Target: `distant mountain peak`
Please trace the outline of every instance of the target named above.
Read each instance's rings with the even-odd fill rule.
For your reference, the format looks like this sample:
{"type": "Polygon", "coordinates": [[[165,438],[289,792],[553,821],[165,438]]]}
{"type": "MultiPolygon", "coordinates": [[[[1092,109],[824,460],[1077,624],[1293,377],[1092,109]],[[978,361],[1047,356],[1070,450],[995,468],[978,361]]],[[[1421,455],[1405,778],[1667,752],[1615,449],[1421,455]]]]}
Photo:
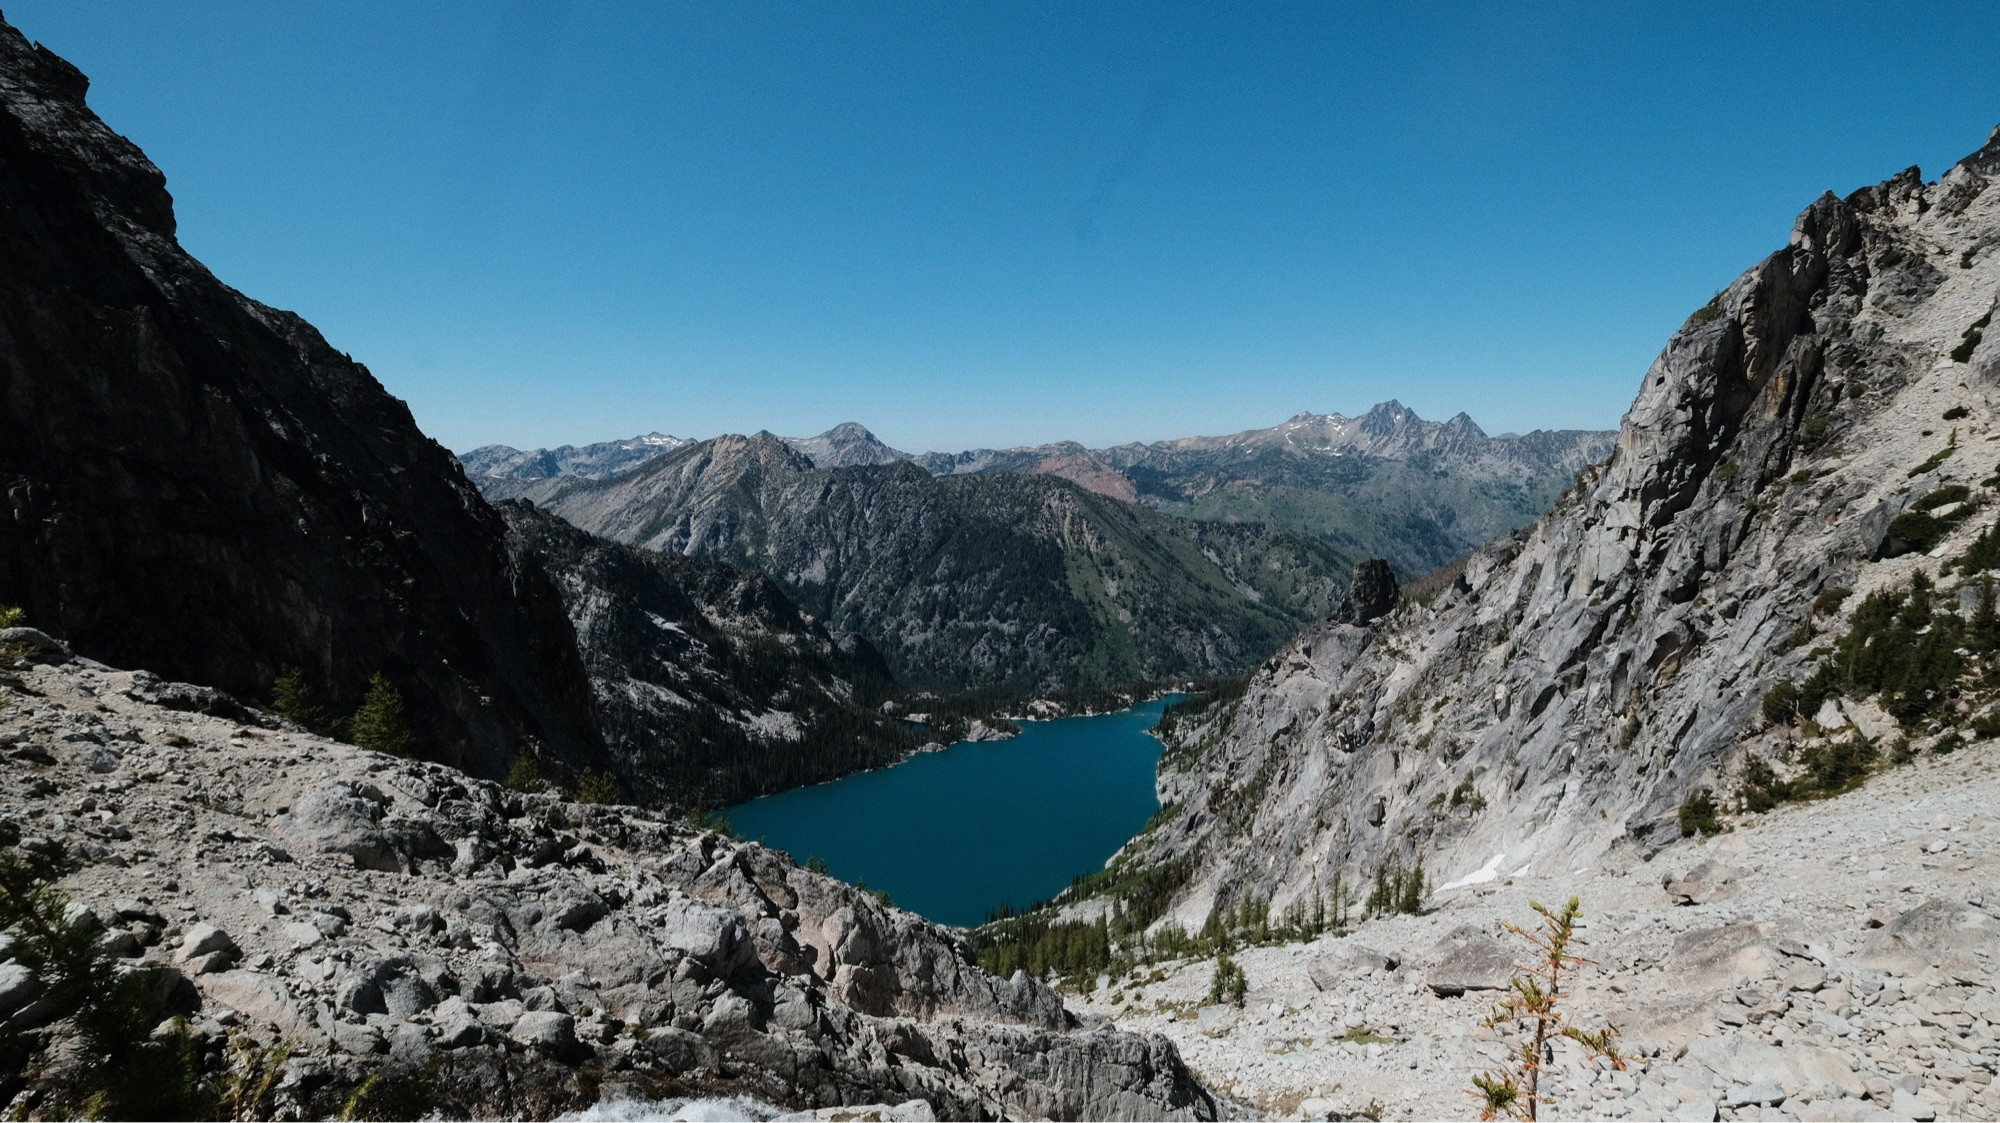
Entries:
{"type": "Polygon", "coordinates": [[[869,430],[859,423],[848,420],[815,437],[805,438],[781,438],[788,446],[806,456],[819,468],[862,466],[889,464],[912,459],[909,455],[884,444],[869,430]]]}

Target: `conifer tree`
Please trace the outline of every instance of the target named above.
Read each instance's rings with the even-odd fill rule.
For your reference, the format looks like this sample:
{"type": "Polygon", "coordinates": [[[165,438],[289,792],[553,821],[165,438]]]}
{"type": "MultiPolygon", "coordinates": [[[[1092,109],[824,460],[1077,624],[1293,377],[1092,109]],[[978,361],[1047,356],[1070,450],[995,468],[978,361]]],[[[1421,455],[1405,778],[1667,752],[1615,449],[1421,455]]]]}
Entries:
{"type": "Polygon", "coordinates": [[[1994,581],[1990,574],[1984,574],[1981,579],[1978,597],[1970,620],[1968,637],[1974,650],[1983,654],[1990,654],[2000,647],[2000,611],[1996,611],[1996,601],[1994,581]]]}
{"type": "Polygon", "coordinates": [[[331,731],[336,724],[333,714],[324,703],[320,695],[299,667],[288,665],[281,670],[271,689],[271,711],[315,733],[325,734],[331,731]]]}
{"type": "Polygon", "coordinates": [[[1481,1101],[1481,1119],[1535,1120],[1548,1095],[1541,1091],[1542,1080],[1555,1060],[1552,1045],[1561,1039],[1576,1044],[1589,1060],[1602,1059],[1615,1069],[1625,1069],[1625,1061],[1615,1045],[1616,1029],[1587,1031],[1575,1025],[1561,1003],[1570,996],[1563,988],[1565,974],[1586,961],[1571,950],[1582,942],[1575,932],[1582,915],[1579,900],[1573,895],[1559,913],[1531,900],[1530,905],[1542,919],[1542,930],[1532,932],[1508,923],[1507,929],[1527,939],[1536,950],[1535,962],[1511,979],[1509,987],[1484,1024],[1511,1039],[1504,1068],[1473,1076],[1473,1095],[1481,1101]]]}
{"type": "Polygon", "coordinates": [[[547,783],[543,778],[537,761],[533,756],[523,752],[514,757],[504,784],[509,790],[530,794],[542,792],[547,789],[547,783]]]}
{"type": "Polygon", "coordinates": [[[575,798],[578,802],[596,804],[618,803],[622,798],[622,789],[615,775],[607,769],[586,768],[580,774],[577,782],[575,798]]]}
{"type": "Polygon", "coordinates": [[[371,678],[369,688],[360,706],[350,720],[351,741],[358,747],[400,757],[413,757],[417,747],[417,739],[409,724],[403,699],[397,689],[378,671],[371,678]]]}

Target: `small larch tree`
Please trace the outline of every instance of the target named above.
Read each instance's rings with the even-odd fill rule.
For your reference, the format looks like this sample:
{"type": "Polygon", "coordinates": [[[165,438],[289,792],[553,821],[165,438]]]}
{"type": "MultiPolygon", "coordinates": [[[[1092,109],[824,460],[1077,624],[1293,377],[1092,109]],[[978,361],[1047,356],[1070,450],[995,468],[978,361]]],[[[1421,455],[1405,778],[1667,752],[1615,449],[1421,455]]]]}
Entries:
{"type": "Polygon", "coordinates": [[[1574,932],[1581,915],[1579,898],[1572,896],[1559,914],[1536,902],[1529,902],[1543,920],[1541,930],[1532,932],[1509,923],[1507,929],[1527,939],[1537,951],[1537,958],[1511,979],[1506,994],[1483,1024],[1512,1039],[1506,1067],[1473,1076],[1473,1094],[1482,1101],[1481,1119],[1537,1120],[1540,1105],[1549,1099],[1541,1090],[1543,1076],[1553,1062],[1553,1043],[1562,1038],[1577,1044],[1593,1059],[1603,1057],[1620,1070],[1626,1066],[1614,1043],[1615,1028],[1589,1032],[1575,1025],[1561,1005],[1565,972],[1586,961],[1570,950],[1582,942],[1574,932]]]}
{"type": "Polygon", "coordinates": [[[360,706],[350,720],[350,732],[353,743],[358,747],[399,757],[414,756],[417,746],[417,739],[409,723],[404,701],[400,693],[379,671],[371,677],[369,688],[360,706]]]}

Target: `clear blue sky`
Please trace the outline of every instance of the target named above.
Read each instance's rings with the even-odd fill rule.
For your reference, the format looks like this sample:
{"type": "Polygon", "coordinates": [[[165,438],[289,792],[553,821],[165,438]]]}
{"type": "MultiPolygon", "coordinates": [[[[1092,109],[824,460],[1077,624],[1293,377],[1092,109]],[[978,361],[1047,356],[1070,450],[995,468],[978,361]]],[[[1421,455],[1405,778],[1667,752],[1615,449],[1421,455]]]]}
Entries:
{"type": "Polygon", "coordinates": [[[446,445],[578,443],[654,429],[695,436],[763,428],[803,436],[853,418],[912,451],[1074,439],[1096,444],[1266,426],[1300,410],[1356,412],[1391,396],[1434,418],[1465,410],[1490,431],[1616,424],[1652,357],[1688,311],[1786,238],[1793,216],[1824,189],[1845,192],[1919,162],[1933,178],[2000,124],[2000,3],[1830,3],[1361,5],[1246,3],[852,4],[196,3],[12,0],[5,17],[88,72],[94,109],[146,149],[170,178],[184,243],[232,285],[304,315],[373,370],[446,445]]]}

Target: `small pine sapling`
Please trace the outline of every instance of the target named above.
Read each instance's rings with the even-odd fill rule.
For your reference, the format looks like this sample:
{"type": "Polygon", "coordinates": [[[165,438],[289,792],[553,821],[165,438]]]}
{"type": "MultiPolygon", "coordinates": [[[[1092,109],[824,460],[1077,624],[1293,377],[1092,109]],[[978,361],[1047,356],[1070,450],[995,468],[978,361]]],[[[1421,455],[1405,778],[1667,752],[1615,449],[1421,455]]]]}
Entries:
{"type": "Polygon", "coordinates": [[[1527,939],[1537,950],[1538,959],[1511,978],[1507,993],[1484,1022],[1487,1027],[1516,1037],[1507,1067],[1473,1076],[1473,1095],[1482,1101],[1481,1119],[1537,1120],[1540,1105],[1549,1099],[1541,1090],[1543,1076],[1553,1061],[1553,1042],[1564,1038],[1583,1048],[1590,1058],[1604,1058],[1617,1070],[1626,1066],[1614,1043],[1615,1028],[1592,1031],[1579,1028],[1561,1006],[1563,975],[1571,968],[1588,962],[1570,950],[1583,942],[1575,935],[1576,922],[1581,919],[1580,900],[1573,895],[1559,914],[1534,901],[1530,906],[1543,918],[1542,930],[1532,932],[1509,923],[1507,929],[1527,939]]]}
{"type": "Polygon", "coordinates": [[[541,773],[539,765],[534,756],[522,752],[514,758],[504,782],[505,787],[510,790],[526,794],[534,794],[546,790],[548,786],[541,773]]]}
{"type": "Polygon", "coordinates": [[[1228,953],[1223,953],[1217,958],[1207,1004],[1243,1006],[1247,992],[1247,975],[1228,953]]]}
{"type": "Polygon", "coordinates": [[[337,721],[332,712],[325,704],[318,692],[298,666],[285,666],[271,687],[271,711],[317,734],[328,734],[336,728],[337,721]]]}
{"type": "Polygon", "coordinates": [[[615,775],[607,769],[585,768],[578,777],[575,797],[578,802],[594,804],[614,804],[622,801],[622,788],[615,775]]]}
{"type": "Polygon", "coordinates": [[[379,671],[371,677],[369,688],[359,708],[350,720],[350,730],[353,743],[358,747],[398,757],[412,757],[417,749],[417,740],[408,720],[404,701],[400,693],[379,671]]]}

